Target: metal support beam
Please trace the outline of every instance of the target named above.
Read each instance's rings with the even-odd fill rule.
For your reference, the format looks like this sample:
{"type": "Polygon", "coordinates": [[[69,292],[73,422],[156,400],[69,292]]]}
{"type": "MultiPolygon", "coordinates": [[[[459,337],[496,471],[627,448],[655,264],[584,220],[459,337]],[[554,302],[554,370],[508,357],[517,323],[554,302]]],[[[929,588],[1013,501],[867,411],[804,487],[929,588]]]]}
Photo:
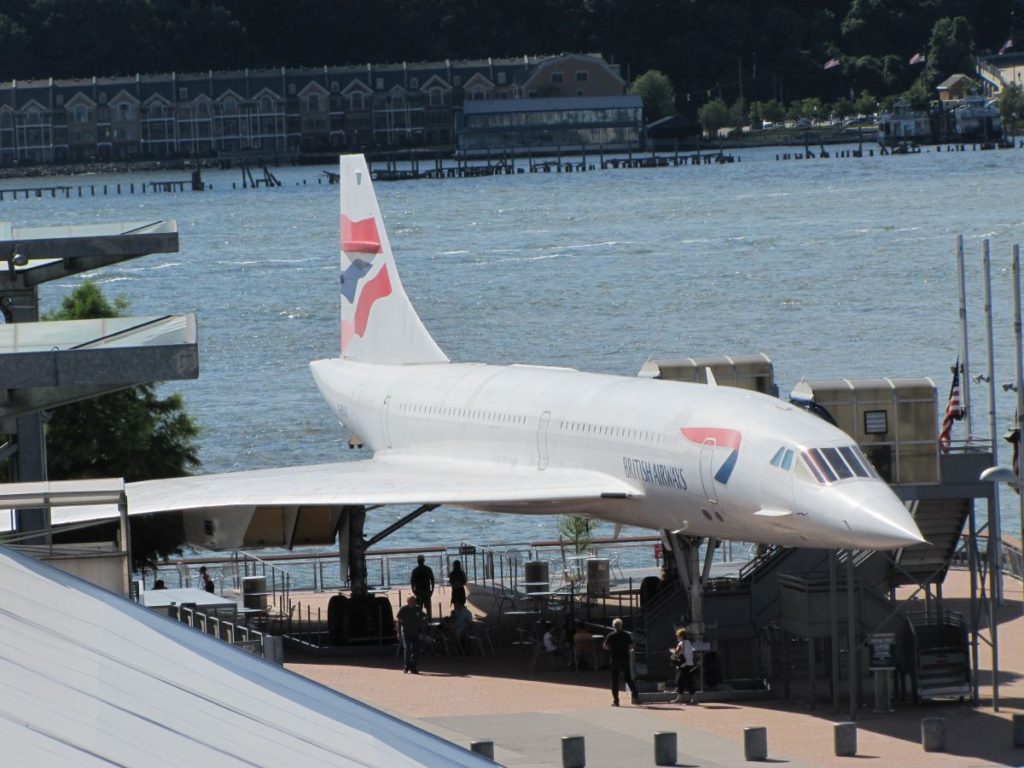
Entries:
{"type": "Polygon", "coordinates": [[[689,635],[693,642],[703,641],[705,637],[705,627],[703,607],[703,580],[701,576],[701,569],[699,549],[702,539],[685,536],[675,532],[667,532],[677,567],[680,580],[690,599],[690,614],[689,635]]]}
{"type": "Polygon", "coordinates": [[[343,547],[347,543],[349,574],[352,597],[365,597],[368,593],[366,558],[366,552],[368,545],[363,534],[365,522],[366,510],[365,506],[347,506],[342,509],[346,519],[342,527],[342,535],[339,535],[339,545],[343,547]]]}
{"type": "MultiPolygon", "coordinates": [[[[17,432],[17,450],[14,463],[17,482],[45,481],[47,477],[46,447],[43,432],[42,414],[36,413],[16,418],[17,432]]],[[[48,545],[51,541],[49,508],[19,509],[16,514],[16,531],[20,534],[38,532],[39,536],[23,539],[25,544],[48,545]]]]}
{"type": "Polygon", "coordinates": [[[718,539],[712,537],[707,540],[707,548],[705,554],[704,563],[701,576],[702,584],[707,582],[713,562],[715,549],[718,545],[718,539]]]}
{"type": "Polygon", "coordinates": [[[830,630],[831,664],[832,705],[834,712],[840,712],[839,675],[840,654],[839,649],[839,633],[837,569],[837,550],[828,550],[829,587],[830,595],[830,630]]]}
{"type": "Polygon", "coordinates": [[[402,527],[411,522],[426,512],[436,509],[439,505],[435,504],[431,505],[427,504],[421,506],[415,510],[379,532],[369,539],[366,546],[370,547],[402,527]]]}
{"type": "Polygon", "coordinates": [[[848,636],[849,708],[849,717],[852,722],[857,719],[858,692],[859,686],[857,657],[859,650],[856,638],[855,603],[855,563],[854,554],[851,550],[846,558],[847,566],[847,614],[848,636]]]}
{"type": "Polygon", "coordinates": [[[979,683],[978,679],[979,655],[978,628],[980,624],[980,616],[978,596],[978,580],[980,559],[977,546],[977,530],[975,510],[972,503],[969,514],[968,519],[969,536],[967,544],[969,571],[971,624],[970,629],[970,648],[972,673],[971,692],[972,705],[977,706],[979,698],[979,683]]]}

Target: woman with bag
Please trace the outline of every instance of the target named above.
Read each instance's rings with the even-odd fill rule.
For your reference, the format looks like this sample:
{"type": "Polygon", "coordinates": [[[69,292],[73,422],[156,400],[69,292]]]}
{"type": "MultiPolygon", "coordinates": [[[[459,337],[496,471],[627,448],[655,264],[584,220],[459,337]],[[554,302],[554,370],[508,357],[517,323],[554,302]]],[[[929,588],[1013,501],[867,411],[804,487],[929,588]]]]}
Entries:
{"type": "Polygon", "coordinates": [[[677,645],[670,651],[672,662],[677,667],[676,687],[678,693],[672,703],[694,703],[695,686],[694,675],[696,670],[693,653],[693,645],[687,636],[687,630],[683,628],[676,629],[677,645]],[[688,692],[689,698],[684,698],[684,689],[688,692]]]}

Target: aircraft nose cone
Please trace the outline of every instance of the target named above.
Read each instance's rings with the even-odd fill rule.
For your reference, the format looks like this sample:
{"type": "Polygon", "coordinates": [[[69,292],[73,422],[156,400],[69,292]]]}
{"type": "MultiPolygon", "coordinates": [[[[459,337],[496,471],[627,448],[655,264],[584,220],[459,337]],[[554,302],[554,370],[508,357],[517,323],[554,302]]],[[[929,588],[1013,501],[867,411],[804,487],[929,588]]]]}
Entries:
{"type": "Polygon", "coordinates": [[[913,518],[901,501],[893,495],[881,495],[864,500],[857,506],[858,537],[863,539],[862,548],[879,549],[896,549],[926,542],[913,518]]]}

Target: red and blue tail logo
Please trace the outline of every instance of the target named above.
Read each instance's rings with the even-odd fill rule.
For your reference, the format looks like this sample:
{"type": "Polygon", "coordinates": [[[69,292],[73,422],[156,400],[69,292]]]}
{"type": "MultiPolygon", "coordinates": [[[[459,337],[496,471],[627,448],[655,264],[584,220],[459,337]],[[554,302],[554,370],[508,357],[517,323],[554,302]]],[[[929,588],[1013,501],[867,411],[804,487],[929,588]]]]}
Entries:
{"type": "Polygon", "coordinates": [[[712,441],[716,447],[731,449],[730,453],[714,475],[715,480],[723,485],[727,483],[737,462],[739,449],[742,441],[742,434],[738,430],[709,427],[692,427],[680,429],[683,436],[694,443],[702,445],[712,441]]]}
{"type": "MultiPolygon", "coordinates": [[[[341,275],[341,294],[354,308],[352,321],[342,320],[342,350],[346,348],[349,340],[354,336],[364,337],[372,305],[378,300],[391,294],[392,286],[386,263],[385,262],[373,277],[365,280],[372,269],[372,262],[355,257],[341,275]]],[[[370,258],[383,251],[375,220],[371,218],[354,221],[341,214],[341,248],[347,253],[371,254],[370,258]]]]}

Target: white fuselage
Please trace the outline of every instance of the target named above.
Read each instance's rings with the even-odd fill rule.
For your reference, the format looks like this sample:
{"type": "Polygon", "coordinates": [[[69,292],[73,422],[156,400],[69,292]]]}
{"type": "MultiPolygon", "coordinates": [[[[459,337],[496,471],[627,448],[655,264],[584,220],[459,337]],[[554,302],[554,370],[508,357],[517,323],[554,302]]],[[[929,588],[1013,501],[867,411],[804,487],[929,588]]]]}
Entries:
{"type": "Polygon", "coordinates": [[[338,359],[315,361],[311,365],[319,388],[341,422],[379,455],[404,455],[475,462],[487,467],[532,467],[539,473],[563,467],[591,469],[625,481],[637,489],[637,497],[532,509],[510,504],[473,506],[500,511],[583,514],[635,526],[682,531],[690,535],[775,543],[789,546],[895,548],[920,540],[910,515],[889,488],[876,477],[851,477],[828,483],[771,463],[780,448],[790,447],[798,458],[804,449],[853,445],[851,438],[833,426],[775,398],[734,388],[586,373],[568,369],[470,364],[382,365],[338,359]],[[735,448],[723,443],[723,434],[737,443],[735,448]],[[733,466],[728,474],[720,474],[728,461],[733,466]]]}

